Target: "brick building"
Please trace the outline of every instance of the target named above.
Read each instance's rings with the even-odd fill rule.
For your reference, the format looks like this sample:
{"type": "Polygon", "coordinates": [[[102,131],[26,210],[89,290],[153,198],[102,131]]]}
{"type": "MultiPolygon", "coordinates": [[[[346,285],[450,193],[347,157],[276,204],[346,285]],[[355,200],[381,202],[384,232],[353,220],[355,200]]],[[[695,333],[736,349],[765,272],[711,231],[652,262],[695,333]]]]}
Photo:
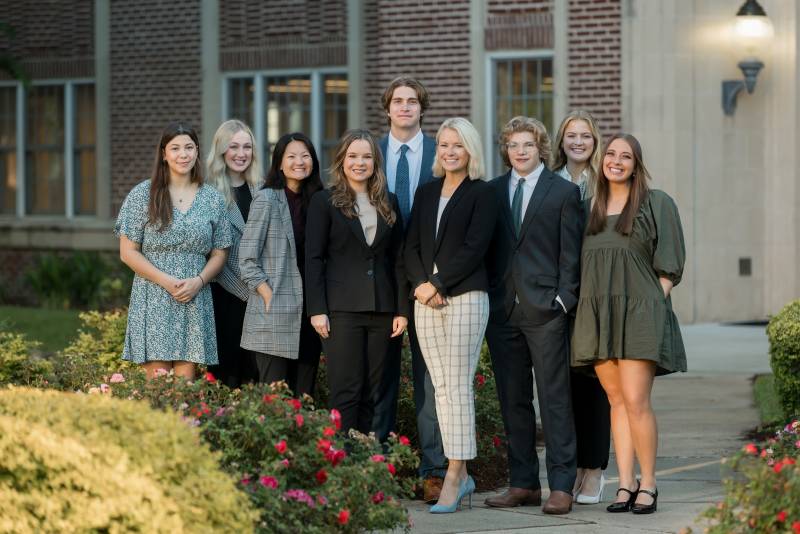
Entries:
{"type": "MultiPolygon", "coordinates": [[[[685,321],[763,318],[800,291],[797,165],[772,169],[779,184],[755,193],[733,187],[725,178],[770,160],[765,139],[740,133],[743,124],[762,132],[781,117],[774,105],[779,90],[790,97],[795,115],[800,109],[797,85],[785,72],[797,73],[797,53],[784,52],[782,72],[767,65],[756,91],[733,119],[724,117],[717,103],[720,79],[737,73],[722,44],[704,41],[705,30],[732,20],[736,9],[723,0],[465,0],[422,2],[415,0],[189,0],[124,2],[119,0],[0,1],[0,19],[15,29],[14,36],[0,35],[0,48],[18,60],[33,83],[28,87],[0,74],[0,281],[8,297],[24,291],[19,276],[42,250],[117,249],[111,229],[113,219],[130,187],[149,176],[159,131],[172,119],[188,120],[201,131],[201,149],[204,153],[219,122],[236,116],[252,125],[264,157],[281,134],[298,129],[311,135],[325,165],[340,133],[348,126],[367,126],[382,135],[387,127],[379,101],[384,86],[399,73],[419,77],[431,91],[432,107],[423,119],[425,131],[434,132],[444,117],[467,116],[481,131],[492,170],[501,171],[494,138],[500,126],[516,113],[536,116],[552,130],[569,110],[581,107],[594,113],[604,134],[626,129],[641,138],[656,184],[677,198],[683,216],[690,257],[685,287],[675,293],[679,315],[685,321]],[[739,239],[727,235],[726,205],[718,200],[720,191],[756,221],[739,239]],[[707,169],[702,149],[710,134],[721,140],[707,147],[720,166],[707,169]],[[737,270],[742,258],[752,261],[750,277],[737,270]],[[743,152],[751,158],[744,166],[728,162],[743,152]]],[[[797,47],[797,17],[800,1],[762,0],[781,38],[797,47]]]]}

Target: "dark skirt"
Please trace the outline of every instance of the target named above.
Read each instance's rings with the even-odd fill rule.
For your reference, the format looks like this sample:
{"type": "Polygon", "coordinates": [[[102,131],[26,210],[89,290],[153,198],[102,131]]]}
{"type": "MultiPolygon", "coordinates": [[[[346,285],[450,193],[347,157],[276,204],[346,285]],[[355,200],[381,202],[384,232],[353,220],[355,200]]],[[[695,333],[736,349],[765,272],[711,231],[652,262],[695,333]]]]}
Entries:
{"type": "Polygon", "coordinates": [[[209,371],[213,373],[217,379],[231,388],[235,388],[247,383],[255,382],[259,374],[254,360],[251,354],[240,346],[246,303],[230,293],[217,283],[211,283],[217,341],[219,365],[209,366],[209,371]]]}

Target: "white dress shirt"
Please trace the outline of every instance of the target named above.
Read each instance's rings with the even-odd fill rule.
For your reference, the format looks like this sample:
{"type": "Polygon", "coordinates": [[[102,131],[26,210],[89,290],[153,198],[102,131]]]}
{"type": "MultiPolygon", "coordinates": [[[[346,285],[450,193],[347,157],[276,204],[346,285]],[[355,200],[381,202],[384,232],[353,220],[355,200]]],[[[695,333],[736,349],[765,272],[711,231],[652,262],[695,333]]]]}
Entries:
{"type": "Polygon", "coordinates": [[[405,143],[396,139],[390,132],[388,136],[388,142],[386,158],[386,172],[389,191],[396,194],[396,171],[401,152],[401,145],[406,144],[410,148],[405,152],[409,167],[409,207],[412,207],[415,193],[419,183],[422,160],[423,142],[424,137],[421,130],[411,139],[405,143]]]}

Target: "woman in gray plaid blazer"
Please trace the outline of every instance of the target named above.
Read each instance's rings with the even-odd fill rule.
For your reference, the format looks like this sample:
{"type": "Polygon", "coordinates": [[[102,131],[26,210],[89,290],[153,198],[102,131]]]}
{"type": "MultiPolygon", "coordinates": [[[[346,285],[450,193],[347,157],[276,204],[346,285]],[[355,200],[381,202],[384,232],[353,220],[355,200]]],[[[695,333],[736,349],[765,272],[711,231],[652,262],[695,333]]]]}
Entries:
{"type": "Polygon", "coordinates": [[[306,316],[303,292],[305,235],[306,216],[311,196],[322,188],[318,159],[311,140],[300,132],[283,135],[275,145],[265,187],[255,196],[239,250],[239,261],[242,279],[250,289],[244,322],[241,346],[251,352],[258,368],[259,381],[268,383],[284,380],[296,395],[313,394],[321,347],[319,339],[306,316]]]}
{"type": "Polygon", "coordinates": [[[248,216],[252,199],[262,182],[261,168],[258,159],[254,137],[249,127],[239,120],[229,120],[220,125],[216,132],[206,161],[208,182],[222,194],[226,201],[227,217],[230,223],[233,242],[224,268],[210,285],[213,299],[219,361],[219,365],[209,366],[209,370],[222,382],[233,388],[255,380],[257,376],[255,363],[250,355],[239,346],[249,290],[239,276],[238,255],[239,244],[248,216]]]}

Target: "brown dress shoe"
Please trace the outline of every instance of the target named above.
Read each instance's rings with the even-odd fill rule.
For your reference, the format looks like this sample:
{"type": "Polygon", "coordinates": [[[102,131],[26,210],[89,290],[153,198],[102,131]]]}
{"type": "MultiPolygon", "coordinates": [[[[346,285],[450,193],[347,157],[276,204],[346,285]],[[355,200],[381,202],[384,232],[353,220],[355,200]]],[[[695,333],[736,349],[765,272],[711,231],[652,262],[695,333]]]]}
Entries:
{"type": "Polygon", "coordinates": [[[553,490],[545,503],[542,507],[542,512],[549,514],[566,514],[570,512],[572,508],[573,498],[570,494],[564,491],[557,490],[553,490]]]}
{"type": "Polygon", "coordinates": [[[437,502],[439,498],[442,489],[443,479],[439,477],[430,477],[423,480],[423,501],[428,504],[433,504],[437,502]]]}
{"type": "Polygon", "coordinates": [[[500,495],[485,499],[485,504],[491,507],[498,507],[502,508],[526,505],[539,506],[541,503],[541,490],[537,489],[533,490],[529,489],[510,487],[507,491],[500,495]]]}

